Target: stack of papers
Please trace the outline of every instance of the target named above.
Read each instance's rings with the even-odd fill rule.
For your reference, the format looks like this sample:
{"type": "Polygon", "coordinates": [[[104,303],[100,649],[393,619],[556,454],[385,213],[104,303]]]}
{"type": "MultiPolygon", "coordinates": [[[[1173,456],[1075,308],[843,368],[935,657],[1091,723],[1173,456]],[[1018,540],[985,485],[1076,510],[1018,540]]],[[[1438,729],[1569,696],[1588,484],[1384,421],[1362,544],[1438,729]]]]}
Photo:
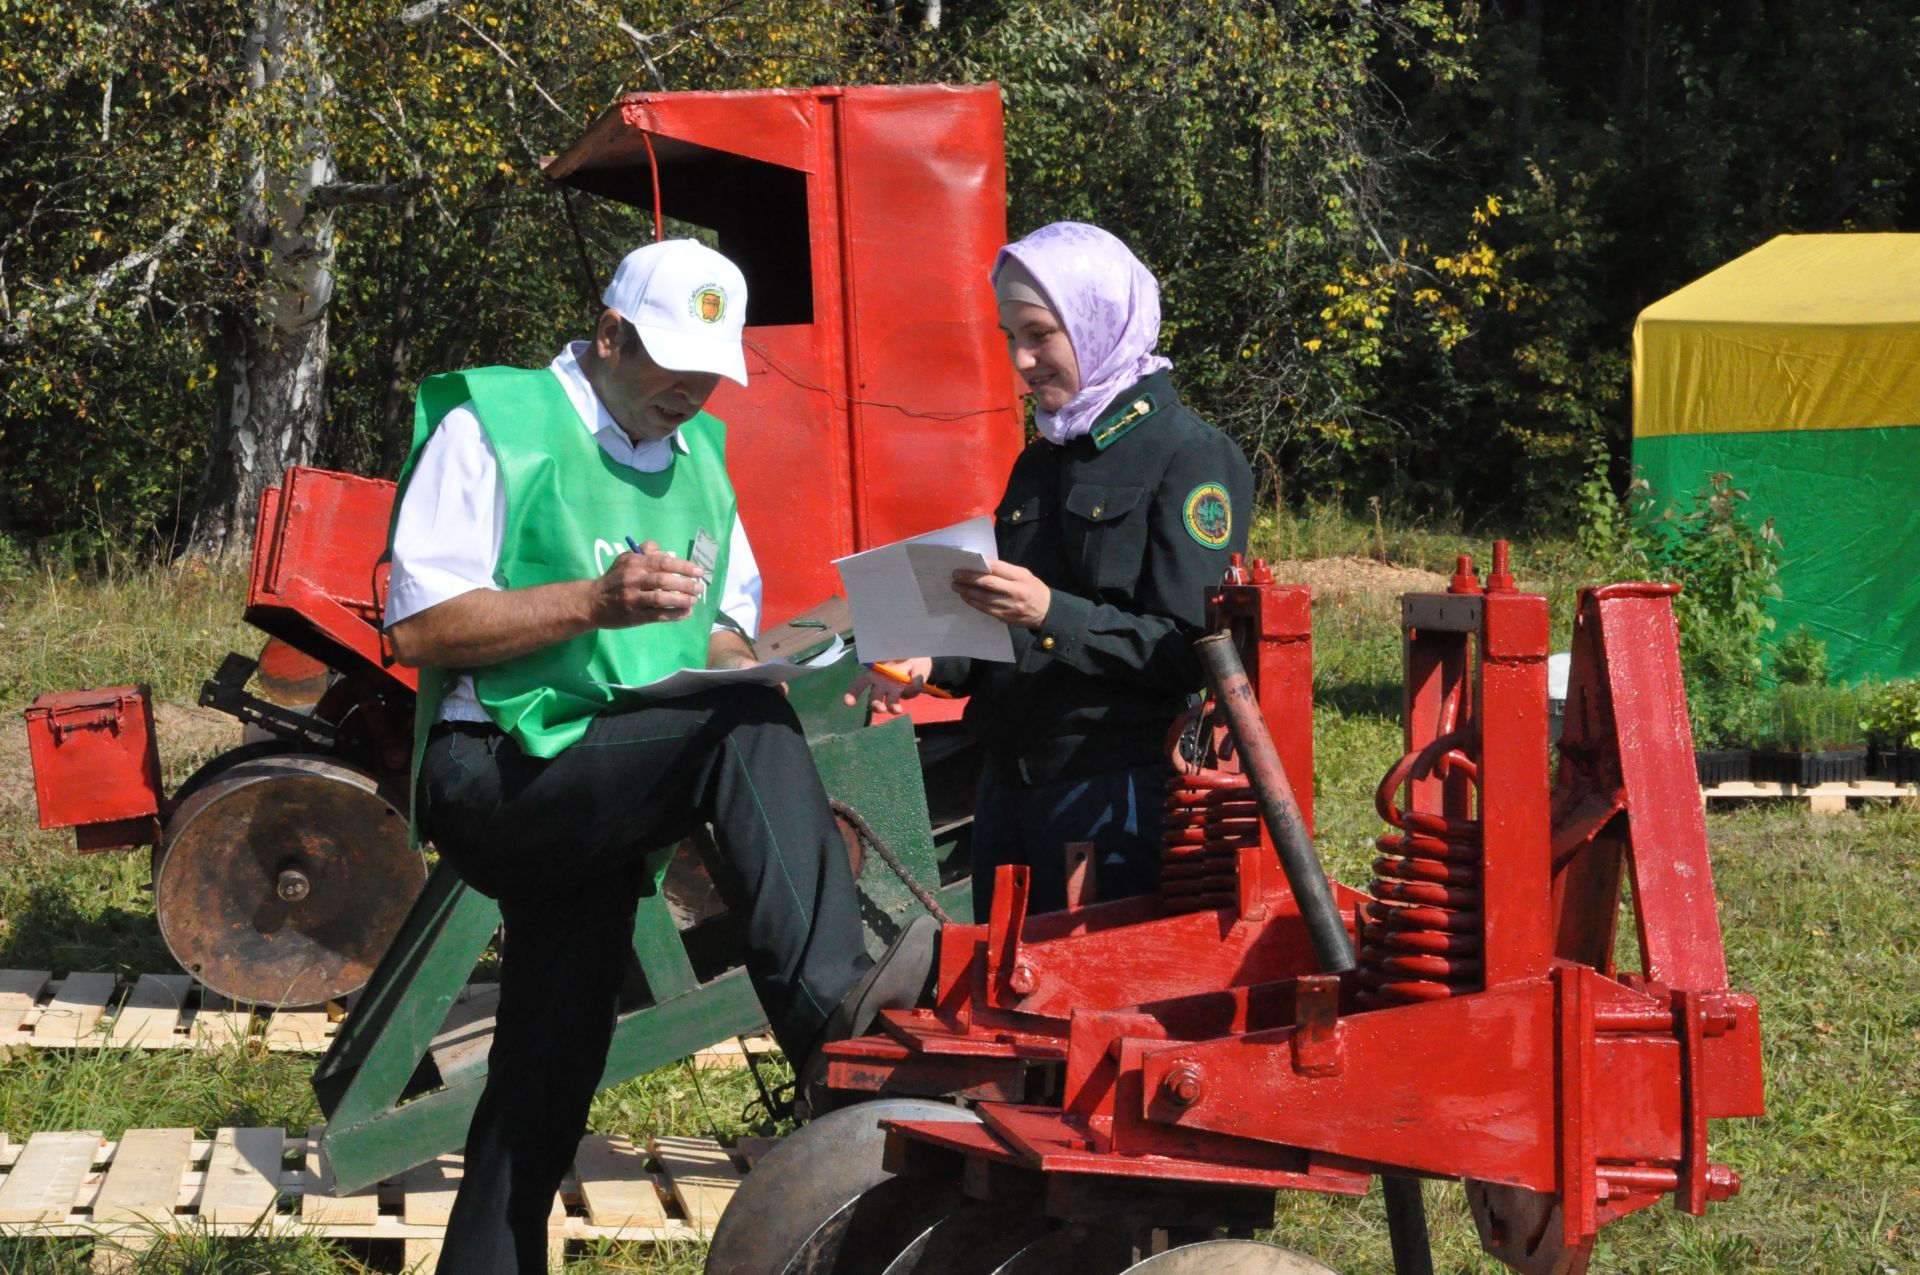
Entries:
{"type": "Polygon", "coordinates": [[[970,607],[951,588],[955,570],[986,571],[988,560],[997,556],[992,518],[984,516],[836,560],[851,609],[860,658],[868,663],[926,656],[955,656],[1009,662],[1015,657],[1006,625],[970,607]]]}
{"type": "Polygon", "coordinates": [[[833,664],[846,652],[846,643],[836,634],[831,645],[800,662],[775,660],[745,668],[727,669],[684,669],[646,684],[599,683],[609,689],[632,693],[652,698],[675,698],[726,685],[780,685],[833,664]]]}

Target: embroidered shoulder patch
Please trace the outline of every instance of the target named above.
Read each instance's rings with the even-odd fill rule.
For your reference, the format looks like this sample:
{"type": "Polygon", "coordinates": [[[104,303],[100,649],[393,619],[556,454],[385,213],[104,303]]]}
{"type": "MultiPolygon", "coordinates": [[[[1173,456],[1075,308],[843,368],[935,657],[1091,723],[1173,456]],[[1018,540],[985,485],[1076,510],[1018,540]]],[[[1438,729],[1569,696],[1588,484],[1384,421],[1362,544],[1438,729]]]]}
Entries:
{"type": "Polygon", "coordinates": [[[1103,451],[1138,424],[1153,414],[1158,408],[1152,395],[1143,395],[1129,403],[1127,407],[1095,426],[1090,434],[1096,450],[1103,451]]]}
{"type": "Polygon", "coordinates": [[[1186,530],[1195,541],[1209,548],[1218,549],[1227,545],[1231,533],[1232,521],[1229,496],[1225,488],[1217,483],[1205,483],[1192,490],[1183,502],[1183,520],[1186,530]]]}

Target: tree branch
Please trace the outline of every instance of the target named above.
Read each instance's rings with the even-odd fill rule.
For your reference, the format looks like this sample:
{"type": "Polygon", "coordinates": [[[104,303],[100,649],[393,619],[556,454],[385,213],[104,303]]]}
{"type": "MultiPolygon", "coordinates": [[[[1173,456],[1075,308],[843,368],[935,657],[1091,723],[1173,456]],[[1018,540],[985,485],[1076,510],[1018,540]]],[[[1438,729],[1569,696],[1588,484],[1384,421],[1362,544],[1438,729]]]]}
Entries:
{"type": "Polygon", "coordinates": [[[62,294],[44,306],[23,308],[14,313],[12,320],[0,333],[0,348],[12,348],[23,344],[28,338],[35,314],[42,309],[55,313],[85,304],[90,310],[106,292],[125,276],[137,271],[145,271],[145,276],[134,292],[135,300],[144,299],[151,290],[162,256],[185,236],[188,227],[185,221],[175,223],[149,247],[127,254],[95,274],[81,286],[62,294]]]}
{"type": "Polygon", "coordinates": [[[398,20],[405,26],[412,28],[446,11],[450,6],[452,0],[421,0],[402,11],[398,16],[398,20]]]}
{"type": "Polygon", "coordinates": [[[307,205],[309,210],[362,205],[400,203],[421,191],[428,185],[428,179],[422,175],[400,181],[374,183],[334,182],[316,186],[308,194],[307,205]]]}

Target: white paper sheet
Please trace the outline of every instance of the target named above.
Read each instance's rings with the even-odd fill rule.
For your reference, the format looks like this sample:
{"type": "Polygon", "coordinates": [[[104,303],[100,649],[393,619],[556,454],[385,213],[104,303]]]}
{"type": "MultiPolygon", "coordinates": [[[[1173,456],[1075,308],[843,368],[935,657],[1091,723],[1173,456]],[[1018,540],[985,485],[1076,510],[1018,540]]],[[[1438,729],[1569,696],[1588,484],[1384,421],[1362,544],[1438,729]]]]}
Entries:
{"type": "Polygon", "coordinates": [[[675,698],[726,685],[780,685],[832,664],[844,654],[847,644],[835,634],[832,645],[801,663],[775,660],[745,668],[727,669],[684,669],[645,685],[600,683],[608,688],[657,699],[675,698]]]}
{"type": "Polygon", "coordinates": [[[984,516],[836,560],[851,610],[861,660],[869,663],[925,656],[961,656],[1009,663],[1015,656],[1006,625],[967,606],[951,588],[952,573],[959,569],[986,570],[987,559],[998,556],[991,517],[984,516]]]}

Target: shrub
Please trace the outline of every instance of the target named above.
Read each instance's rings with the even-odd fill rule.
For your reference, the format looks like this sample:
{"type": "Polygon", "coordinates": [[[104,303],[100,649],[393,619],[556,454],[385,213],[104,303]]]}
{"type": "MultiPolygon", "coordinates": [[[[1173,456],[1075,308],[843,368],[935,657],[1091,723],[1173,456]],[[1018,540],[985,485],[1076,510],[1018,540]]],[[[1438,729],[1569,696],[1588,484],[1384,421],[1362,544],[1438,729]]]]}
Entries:
{"type": "Polygon", "coordinates": [[[1703,750],[1750,743],[1767,724],[1760,686],[1762,636],[1774,626],[1766,605],[1781,595],[1777,580],[1780,543],[1770,518],[1755,526],[1746,516],[1747,493],[1735,487],[1729,473],[1713,473],[1685,510],[1666,504],[1645,480],[1636,480],[1622,503],[1604,480],[1604,453],[1595,449],[1592,476],[1579,494],[1583,520],[1579,543],[1600,566],[1615,577],[1673,581],[1683,586],[1674,604],[1695,746],[1703,750]]]}
{"type": "Polygon", "coordinates": [[[1825,686],[1829,679],[1829,667],[1826,645],[1803,626],[1794,630],[1779,642],[1773,654],[1772,671],[1779,683],[1798,686],[1825,686]]]}
{"type": "Polygon", "coordinates": [[[1920,679],[1902,679],[1868,687],[1861,691],[1860,722],[1869,740],[1880,747],[1920,750],[1920,679]]]}

